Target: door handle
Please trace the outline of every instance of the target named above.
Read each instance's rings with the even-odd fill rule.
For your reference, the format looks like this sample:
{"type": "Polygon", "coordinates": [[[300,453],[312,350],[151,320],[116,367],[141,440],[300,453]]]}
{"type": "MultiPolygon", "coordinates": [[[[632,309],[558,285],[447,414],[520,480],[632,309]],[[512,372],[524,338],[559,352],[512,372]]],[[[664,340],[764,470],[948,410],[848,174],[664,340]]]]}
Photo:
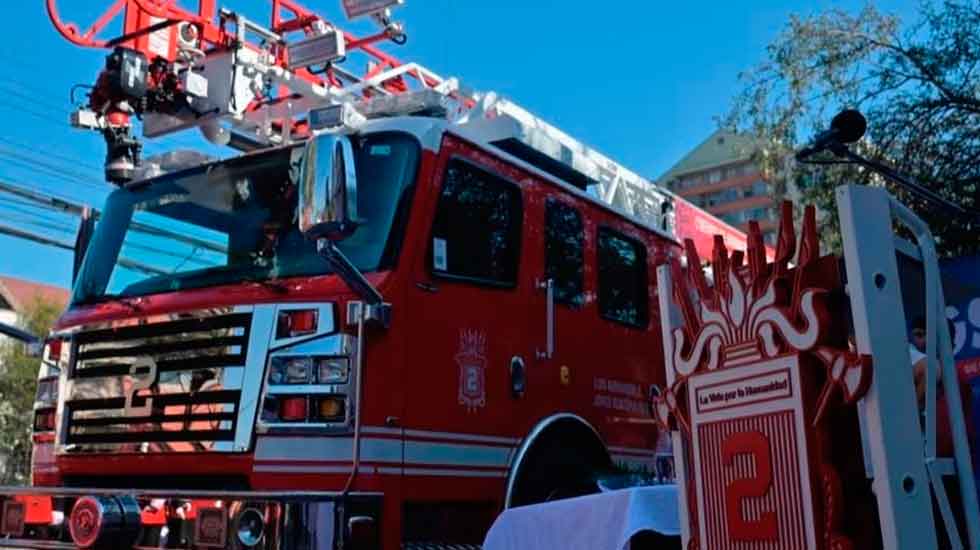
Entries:
{"type": "Polygon", "coordinates": [[[519,356],[513,356],[510,362],[510,373],[512,397],[516,399],[523,397],[525,393],[527,381],[526,370],[524,360],[519,356]]]}
{"type": "Polygon", "coordinates": [[[536,350],[536,357],[539,359],[552,359],[555,349],[555,310],[554,287],[554,279],[548,278],[537,282],[537,288],[545,290],[546,294],[546,337],[545,350],[536,350]]]}

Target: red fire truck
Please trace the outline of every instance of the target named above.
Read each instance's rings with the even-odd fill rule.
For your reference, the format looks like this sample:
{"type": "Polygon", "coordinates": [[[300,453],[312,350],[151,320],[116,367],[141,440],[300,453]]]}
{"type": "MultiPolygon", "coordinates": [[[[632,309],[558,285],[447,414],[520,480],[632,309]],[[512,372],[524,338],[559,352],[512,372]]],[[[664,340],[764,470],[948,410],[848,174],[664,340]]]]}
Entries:
{"type": "Polygon", "coordinates": [[[61,34],[79,45],[113,48],[86,105],[72,116],[73,125],[100,131],[107,143],[106,178],[118,185],[82,239],[72,302],[47,343],[34,413],[33,491],[5,499],[1,534],[10,545],[31,547],[246,548],[421,547],[478,545],[500,509],[596,491],[602,477],[630,467],[656,471],[658,433],[648,420],[651,393],[665,381],[655,266],[676,253],[672,207],[676,198],[504,99],[472,92],[417,65],[399,63],[371,45],[382,40],[402,41],[405,31],[390,19],[390,2],[344,2],[349,14],[374,16],[384,29],[373,37],[355,39],[290,0],[275,0],[268,28],[202,0],[196,13],[166,1],[120,0],[86,33],[63,21],[50,0],[48,11],[61,34]],[[138,116],[148,138],[197,127],[209,140],[244,151],[230,160],[187,163],[174,156],[144,160],[131,121],[138,116]],[[107,19],[122,14],[124,35],[108,41],[97,38],[107,19]],[[359,77],[344,69],[343,58],[368,56],[372,68],[359,77]]]}
{"type": "Polygon", "coordinates": [[[676,218],[703,214],[512,103],[389,57],[374,44],[406,37],[389,12],[400,0],[343,0],[348,16],[374,18],[383,30],[363,39],[347,34],[291,0],[272,0],[272,23],[265,27],[204,0],[191,12],[168,0],[118,0],[86,32],[64,22],[51,0],[47,10],[60,34],[78,45],[112,49],[85,106],[72,115],[73,125],[99,131],[107,143],[106,178],[119,186],[81,228],[72,301],[44,348],[34,413],[33,487],[0,489],[0,546],[16,548],[461,548],[478,545],[499,511],[593,492],[625,467],[656,469],[658,443],[670,438],[683,542],[689,548],[935,548],[940,527],[950,547],[980,548],[980,517],[952,362],[934,245],[927,226],[881,189],[842,186],[837,194],[844,239],[844,262],[819,254],[814,213],[808,211],[798,254],[787,204],[776,251],[766,250],[756,229],[744,243],[684,234],[680,227],[710,226],[676,218]],[[917,416],[902,323],[905,317],[895,254],[904,254],[923,266],[928,339],[925,410],[917,416]],[[184,153],[144,159],[132,119],[149,138],[198,127],[209,141],[244,152],[221,162],[184,153]],[[936,456],[936,386],[940,368],[955,439],[955,458],[936,456]],[[100,32],[119,15],[123,35],[104,41],[100,32]],[[910,229],[918,245],[894,238],[895,219],[910,229]],[[359,55],[370,61],[364,75],[344,68],[359,55]],[[699,257],[711,257],[713,282],[703,277],[699,257]],[[957,478],[960,497],[947,496],[947,479],[957,478]],[[685,271],[677,241],[687,238],[685,271]]]}

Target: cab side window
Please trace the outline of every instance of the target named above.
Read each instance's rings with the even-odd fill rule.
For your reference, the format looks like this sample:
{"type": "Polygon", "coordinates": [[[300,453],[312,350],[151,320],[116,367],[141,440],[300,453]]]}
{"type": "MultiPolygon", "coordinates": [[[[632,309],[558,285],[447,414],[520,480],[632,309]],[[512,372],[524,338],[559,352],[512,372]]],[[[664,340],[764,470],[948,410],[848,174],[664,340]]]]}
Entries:
{"type": "Polygon", "coordinates": [[[449,162],[437,207],[433,228],[431,255],[433,273],[439,276],[498,286],[512,287],[516,285],[520,252],[522,217],[521,191],[516,185],[460,159],[454,159],[449,162]]]}
{"type": "Polygon", "coordinates": [[[581,215],[574,207],[553,199],[548,199],[545,208],[545,277],[554,281],[555,302],[575,307],[581,306],[584,302],[583,286],[584,272],[584,227],[581,215]]]}
{"type": "Polygon", "coordinates": [[[649,303],[648,288],[646,247],[640,242],[608,228],[601,227],[598,231],[598,303],[601,316],[613,321],[644,329],[648,324],[649,315],[648,308],[649,303]]]}

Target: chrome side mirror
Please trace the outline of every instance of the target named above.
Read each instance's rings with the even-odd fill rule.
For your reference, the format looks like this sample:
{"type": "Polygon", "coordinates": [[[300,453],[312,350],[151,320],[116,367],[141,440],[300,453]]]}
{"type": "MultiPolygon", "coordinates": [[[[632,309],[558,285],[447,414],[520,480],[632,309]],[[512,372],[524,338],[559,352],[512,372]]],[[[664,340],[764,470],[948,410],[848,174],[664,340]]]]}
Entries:
{"type": "Polygon", "coordinates": [[[357,229],[357,186],[353,143],[349,137],[325,134],[311,139],[306,147],[301,164],[299,190],[299,228],[306,237],[316,240],[325,239],[332,241],[340,241],[350,236],[357,229]]]}

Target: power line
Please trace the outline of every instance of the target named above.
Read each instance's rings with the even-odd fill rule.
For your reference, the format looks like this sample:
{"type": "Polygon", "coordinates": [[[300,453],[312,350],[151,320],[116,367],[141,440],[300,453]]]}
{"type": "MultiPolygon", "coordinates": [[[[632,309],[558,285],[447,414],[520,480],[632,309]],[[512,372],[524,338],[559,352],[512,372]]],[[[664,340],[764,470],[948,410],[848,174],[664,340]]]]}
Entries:
{"type": "MultiPolygon", "coordinates": [[[[123,246],[127,248],[133,248],[154,254],[180,259],[202,265],[213,266],[214,262],[192,256],[188,257],[188,254],[179,253],[162,249],[141,243],[130,242],[125,242],[123,246]]],[[[191,253],[192,254],[198,250],[196,247],[191,253]]]]}
{"type": "Polygon", "coordinates": [[[53,124],[60,125],[67,125],[65,120],[58,120],[50,116],[48,113],[36,111],[32,109],[6,101],[0,100],[0,108],[26,114],[53,124]]]}
{"type": "MultiPolygon", "coordinates": [[[[19,220],[25,220],[23,223],[41,223],[48,224],[52,226],[58,225],[62,227],[68,227],[65,220],[54,219],[49,213],[34,211],[7,204],[0,204],[0,209],[4,209],[8,212],[14,213],[20,216],[19,220]],[[34,220],[32,222],[26,220],[34,220]]],[[[5,216],[4,219],[12,219],[8,216],[5,216]]],[[[74,231],[72,228],[68,231],[74,231]]]]}
{"type": "Polygon", "coordinates": [[[11,221],[26,225],[37,227],[51,231],[72,235],[76,234],[77,231],[67,226],[48,223],[41,221],[22,217],[5,215],[4,219],[9,222],[11,221]]]}
{"type": "MultiPolygon", "coordinates": [[[[8,90],[8,98],[0,93],[0,108],[26,114],[61,128],[69,128],[67,117],[71,114],[72,110],[49,103],[19,92],[8,90]],[[50,110],[56,110],[65,114],[66,118],[60,120],[51,116],[50,110]],[[10,94],[31,106],[25,105],[11,101],[10,94]],[[40,107],[39,111],[31,107],[40,107]]],[[[175,133],[159,139],[169,140],[169,143],[152,141],[144,143],[144,148],[149,152],[154,153],[165,152],[174,148],[197,148],[200,143],[195,143],[190,135],[182,133],[175,133]]]]}
{"type": "MultiPolygon", "coordinates": [[[[60,159],[73,165],[77,165],[81,164],[97,173],[102,173],[103,167],[93,164],[74,156],[68,156],[50,151],[45,151],[45,156],[60,159]]],[[[18,141],[0,135],[0,142],[6,143],[11,146],[25,151],[36,152],[36,148],[18,141]]]]}
{"type": "MultiPolygon", "coordinates": [[[[5,192],[31,202],[56,211],[76,215],[81,215],[86,206],[82,204],[72,202],[6,182],[0,181],[0,193],[5,192]]],[[[227,254],[227,248],[195,237],[181,234],[176,232],[135,221],[130,221],[130,228],[141,233],[186,243],[198,248],[205,249],[222,254],[227,254]]],[[[100,214],[99,210],[91,209],[92,215],[98,218],[100,214]]]]}
{"type": "Polygon", "coordinates": [[[54,213],[48,211],[48,208],[21,199],[8,197],[0,197],[0,206],[15,209],[27,213],[24,209],[33,209],[28,211],[32,214],[49,217],[54,213]]]}
{"type": "MultiPolygon", "coordinates": [[[[60,220],[52,220],[47,213],[23,209],[16,206],[0,204],[0,209],[4,208],[27,216],[5,216],[6,221],[16,221],[20,223],[68,234],[75,234],[77,230],[60,220]],[[30,219],[33,216],[40,219],[30,219]]],[[[146,244],[129,241],[125,246],[131,248],[163,256],[181,259],[203,265],[210,265],[214,263],[203,259],[194,257],[186,258],[186,254],[174,252],[146,244]]],[[[40,205],[19,200],[0,197],[0,202],[8,202],[34,208],[46,208],[40,205]]],[[[170,233],[165,235],[160,231],[160,236],[173,237],[170,233]]],[[[195,251],[203,247],[195,246],[195,251]]],[[[69,213],[73,212],[61,211],[69,213]]]]}
{"type": "MultiPolygon", "coordinates": [[[[63,171],[68,176],[82,179],[92,185],[91,181],[81,176],[78,172],[77,161],[59,161],[48,158],[48,155],[42,155],[34,150],[29,150],[29,152],[19,152],[7,146],[0,146],[0,152],[25,161],[35,163],[53,170],[63,171]],[[42,156],[46,158],[36,158],[42,156]]],[[[99,174],[99,171],[94,172],[99,174]]]]}
{"type": "MultiPolygon", "coordinates": [[[[34,242],[40,244],[74,252],[75,248],[72,244],[62,241],[2,224],[0,224],[0,234],[34,242]]],[[[116,261],[120,266],[156,275],[167,275],[165,271],[159,269],[140,262],[121,257],[116,261]]]]}
{"type": "Polygon", "coordinates": [[[0,192],[15,196],[25,203],[53,209],[60,212],[64,212],[76,215],[81,215],[87,206],[83,204],[73,202],[69,199],[59,197],[49,193],[41,192],[27,187],[0,181],[0,192]]]}
{"type": "Polygon", "coordinates": [[[67,115],[70,114],[71,111],[63,106],[59,106],[42,100],[35,96],[29,95],[22,90],[26,89],[11,82],[6,80],[0,83],[0,88],[4,88],[2,92],[3,94],[15,96],[26,102],[46,109],[59,111],[67,115]]]}
{"type": "Polygon", "coordinates": [[[64,212],[78,216],[88,205],[81,201],[75,202],[77,199],[51,191],[43,191],[35,190],[39,187],[22,184],[13,184],[0,180],[0,193],[5,193],[17,198],[0,198],[9,202],[14,201],[36,207],[52,209],[58,212],[64,212]]]}
{"type": "Polygon", "coordinates": [[[30,172],[34,175],[43,175],[58,181],[65,183],[70,183],[74,186],[80,185],[82,183],[76,179],[71,182],[64,182],[65,175],[36,165],[31,163],[11,158],[4,158],[1,152],[0,155],[0,162],[6,163],[30,172]]]}
{"type": "Polygon", "coordinates": [[[70,172],[68,168],[41,161],[11,150],[0,147],[0,160],[31,170],[40,171],[57,178],[71,180],[76,183],[101,192],[110,191],[75,173],[70,172]]]}
{"type": "MultiPolygon", "coordinates": [[[[54,100],[56,94],[50,88],[44,89],[33,84],[20,79],[14,76],[9,75],[5,75],[5,80],[13,81],[21,85],[22,87],[32,89],[54,100]]],[[[9,64],[18,65],[28,71],[35,71],[37,68],[28,64],[19,56],[6,51],[0,51],[0,58],[6,60],[9,64]]]]}
{"type": "Polygon", "coordinates": [[[31,232],[25,231],[6,225],[0,224],[0,234],[10,236],[61,249],[66,250],[74,251],[74,245],[40,235],[31,232]]]}

